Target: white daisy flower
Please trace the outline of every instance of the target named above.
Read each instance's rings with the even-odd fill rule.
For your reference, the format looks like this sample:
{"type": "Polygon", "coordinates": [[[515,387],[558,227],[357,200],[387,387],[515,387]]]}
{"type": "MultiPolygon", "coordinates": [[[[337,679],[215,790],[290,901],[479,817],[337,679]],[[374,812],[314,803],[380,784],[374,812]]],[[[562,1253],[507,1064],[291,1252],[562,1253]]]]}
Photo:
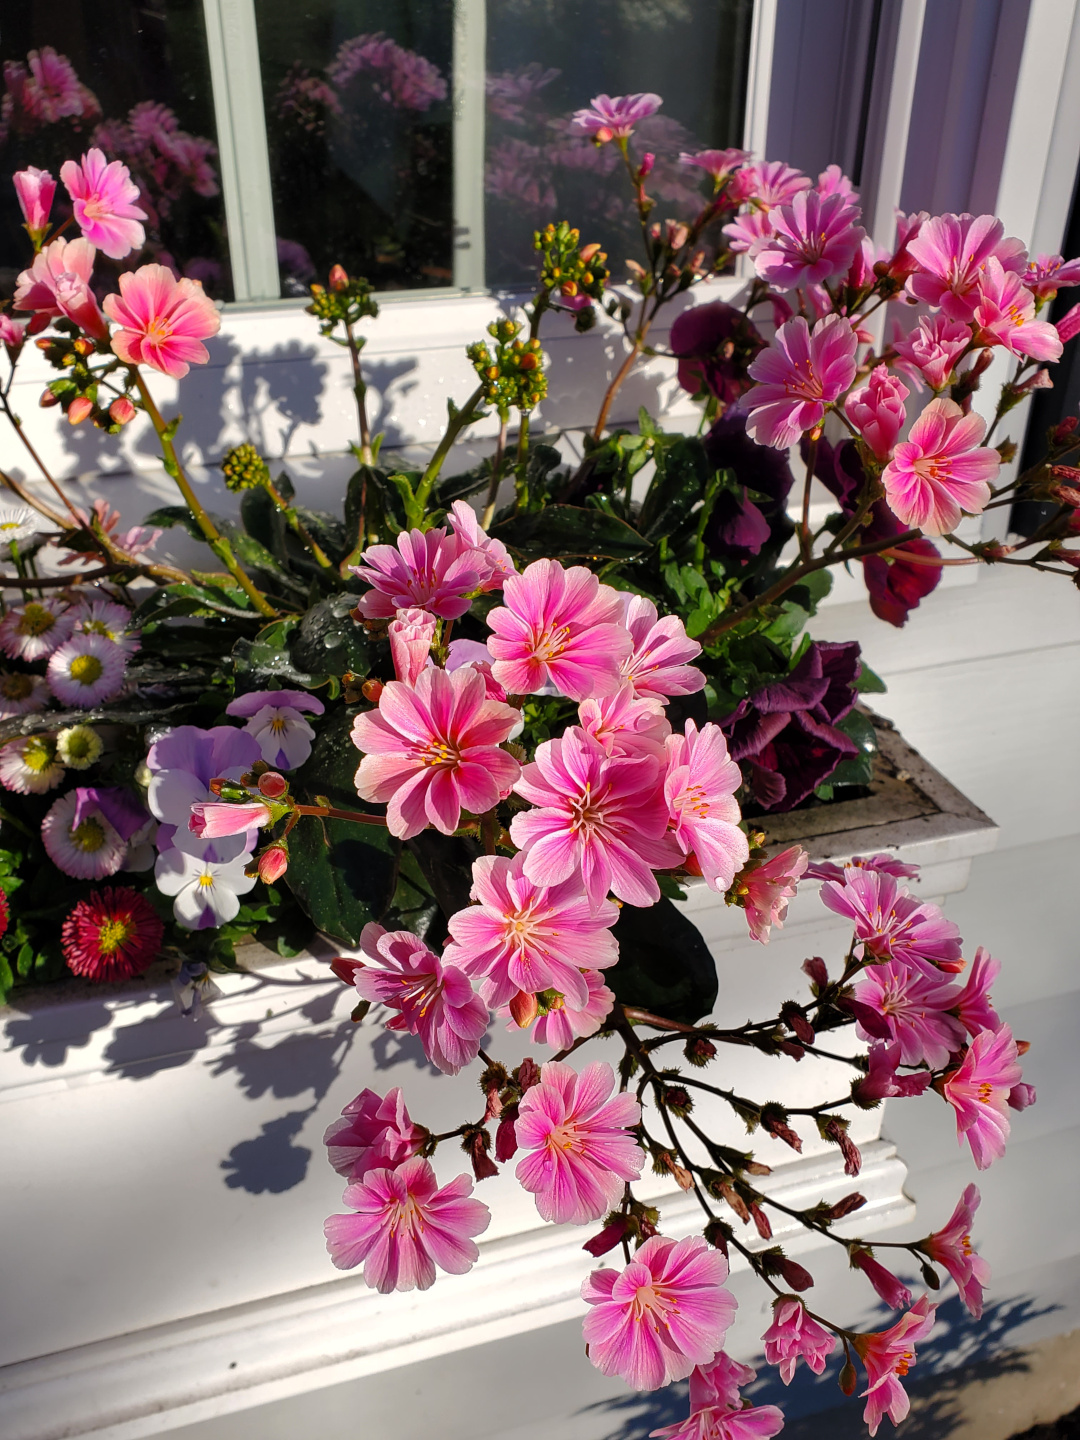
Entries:
{"type": "Polygon", "coordinates": [[[71,790],[56,801],[45,816],[41,826],[42,841],[49,856],[61,871],[78,879],[101,879],[119,871],[127,850],[126,843],[105,816],[94,807],[83,807],[82,817],[76,823],[76,811],[79,804],[79,793],[71,790]]]}
{"type": "Polygon", "coordinates": [[[55,597],[11,607],[0,622],[0,647],[10,658],[32,661],[47,657],[72,634],[75,622],[75,615],[64,602],[55,597]]]}
{"type": "Polygon", "coordinates": [[[0,785],[19,794],[44,793],[56,787],[64,777],[64,768],[56,758],[56,746],[51,736],[35,735],[24,739],[9,741],[0,747],[0,785]]]}
{"type": "Polygon", "coordinates": [[[103,743],[99,735],[91,727],[84,725],[76,725],[59,731],[56,738],[58,759],[69,769],[84,770],[94,764],[103,751],[103,743]]]}
{"type": "Polygon", "coordinates": [[[52,696],[44,677],[22,672],[0,671],[0,721],[25,714],[38,712],[45,708],[52,696]]]}
{"type": "Polygon", "coordinates": [[[47,678],[54,695],[64,704],[79,706],[94,706],[114,696],[123,688],[126,668],[125,654],[118,645],[98,634],[82,634],[65,641],[51,656],[47,669],[47,678]]]}
{"type": "Polygon", "coordinates": [[[127,607],[103,598],[97,597],[80,602],[75,608],[75,634],[98,634],[118,645],[129,658],[141,647],[138,632],[129,630],[131,613],[127,607]]]}
{"type": "Polygon", "coordinates": [[[244,868],[248,860],[247,854],[224,863],[200,859],[173,847],[159,855],[155,868],[156,887],[164,894],[174,896],[174,915],[179,925],[192,930],[217,927],[235,918],[240,908],[239,896],[252,890],[257,877],[245,875],[244,868]]]}
{"type": "Polygon", "coordinates": [[[43,533],[42,517],[27,506],[13,506],[0,505],[0,543],[20,543],[30,540],[43,533]]]}

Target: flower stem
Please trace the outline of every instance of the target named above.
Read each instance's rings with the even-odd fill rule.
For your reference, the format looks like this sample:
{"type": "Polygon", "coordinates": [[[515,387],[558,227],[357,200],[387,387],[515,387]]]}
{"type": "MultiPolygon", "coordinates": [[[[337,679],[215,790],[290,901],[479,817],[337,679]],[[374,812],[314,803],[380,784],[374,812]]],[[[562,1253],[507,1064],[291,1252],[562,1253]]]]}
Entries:
{"type": "Polygon", "coordinates": [[[359,456],[361,464],[370,465],[374,464],[370,436],[369,424],[366,407],[366,383],[363,378],[359,346],[354,336],[351,323],[346,320],[345,329],[352,365],[354,382],[353,387],[356,400],[360,438],[360,451],[359,456]]]}
{"type": "Polygon", "coordinates": [[[326,569],[335,569],[332,563],[296,514],[295,508],[290,505],[271,482],[267,480],[264,486],[270,498],[303,544],[307,546],[320,566],[326,569]]]}

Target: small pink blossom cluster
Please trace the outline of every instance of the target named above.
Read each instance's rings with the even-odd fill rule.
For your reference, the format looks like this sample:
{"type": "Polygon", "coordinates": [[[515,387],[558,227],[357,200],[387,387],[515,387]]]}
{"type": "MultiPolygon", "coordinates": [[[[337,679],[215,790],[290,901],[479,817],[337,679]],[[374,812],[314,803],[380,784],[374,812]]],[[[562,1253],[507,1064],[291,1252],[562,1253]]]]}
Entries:
{"type": "Polygon", "coordinates": [[[341,90],[360,75],[370,80],[375,93],[384,102],[397,108],[424,113],[435,103],[447,99],[448,87],[437,66],[417,52],[403,48],[383,33],[359,35],[343,42],[327,71],[328,78],[341,90]]]}
{"type": "Polygon", "coordinates": [[[4,95],[0,105],[0,144],[11,134],[27,136],[43,127],[66,121],[78,127],[100,118],[101,108],[94,94],[81,83],[70,61],[49,45],[28,52],[26,64],[12,60],[5,61],[3,68],[4,95]]]}

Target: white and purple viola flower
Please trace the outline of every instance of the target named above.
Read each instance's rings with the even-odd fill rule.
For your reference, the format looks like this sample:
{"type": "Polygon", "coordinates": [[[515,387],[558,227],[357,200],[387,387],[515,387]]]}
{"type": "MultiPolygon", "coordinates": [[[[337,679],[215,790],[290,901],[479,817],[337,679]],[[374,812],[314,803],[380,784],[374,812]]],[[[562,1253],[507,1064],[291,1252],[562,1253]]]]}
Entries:
{"type": "Polygon", "coordinates": [[[193,804],[215,800],[209,782],[217,777],[237,780],[262,757],[258,740],[246,731],[223,725],[206,730],[193,726],[177,726],[152,745],[146,761],[152,776],[148,794],[149,809],[161,823],[157,837],[158,850],[164,856],[173,846],[200,860],[223,864],[244,856],[254,848],[258,829],[227,837],[204,839],[188,829],[193,804]]]}
{"type": "Polygon", "coordinates": [[[310,755],[315,732],[304,716],[304,712],[321,716],[325,707],[320,700],[304,691],[290,690],[252,692],[234,699],[226,708],[226,714],[247,720],[244,731],[255,738],[261,749],[261,757],[268,765],[280,770],[291,770],[303,765],[310,755]]]}

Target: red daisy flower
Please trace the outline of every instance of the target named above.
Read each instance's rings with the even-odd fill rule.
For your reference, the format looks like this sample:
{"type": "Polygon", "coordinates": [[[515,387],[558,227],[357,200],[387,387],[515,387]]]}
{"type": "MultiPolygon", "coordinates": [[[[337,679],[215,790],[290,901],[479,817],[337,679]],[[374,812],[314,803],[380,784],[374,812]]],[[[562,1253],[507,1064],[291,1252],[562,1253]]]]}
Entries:
{"type": "Polygon", "coordinates": [[[62,927],[62,949],[69,968],[75,973],[99,982],[116,981],[130,978],[143,972],[157,956],[164,933],[163,922],[143,895],[130,887],[104,887],[76,905],[62,927]]]}

